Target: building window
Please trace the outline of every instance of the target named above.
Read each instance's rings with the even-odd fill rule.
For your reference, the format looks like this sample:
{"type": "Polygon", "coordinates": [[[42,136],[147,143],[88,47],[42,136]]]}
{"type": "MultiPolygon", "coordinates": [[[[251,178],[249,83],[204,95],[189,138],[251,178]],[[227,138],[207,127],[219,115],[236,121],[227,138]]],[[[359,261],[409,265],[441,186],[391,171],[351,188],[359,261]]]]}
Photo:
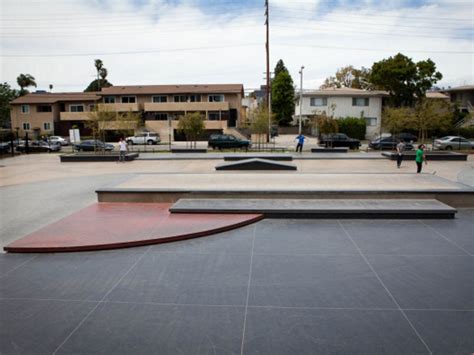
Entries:
{"type": "Polygon", "coordinates": [[[201,102],[201,95],[190,95],[189,97],[189,101],[192,102],[201,102]]]}
{"type": "Polygon", "coordinates": [[[352,98],[352,106],[369,106],[369,98],[352,98]]]}
{"type": "Polygon", "coordinates": [[[377,124],[377,118],[371,117],[365,117],[366,122],[366,126],[376,126],[377,124]]]}
{"type": "Polygon", "coordinates": [[[70,105],[69,108],[70,108],[70,112],[84,112],[84,105],[70,105]]]}
{"type": "Polygon", "coordinates": [[[136,97],[134,96],[122,96],[121,99],[121,103],[135,103],[136,101],[136,97]]]}
{"type": "Polygon", "coordinates": [[[188,97],[185,95],[178,95],[174,96],[174,102],[187,102],[188,97]]]}
{"type": "Polygon", "coordinates": [[[44,122],[43,126],[44,130],[49,131],[47,130],[51,130],[51,123],[49,122],[44,122]]]}
{"type": "Polygon", "coordinates": [[[327,98],[325,98],[311,97],[310,102],[310,106],[327,106],[327,98]]]}
{"type": "Polygon", "coordinates": [[[24,122],[23,125],[23,130],[30,130],[30,124],[26,122],[24,122]]]}
{"type": "Polygon", "coordinates": [[[49,105],[38,105],[37,108],[37,112],[41,113],[42,112],[52,112],[52,107],[49,105]]]}
{"type": "Polygon", "coordinates": [[[104,103],[107,104],[115,104],[116,100],[115,96],[105,96],[104,99],[104,103]]]}
{"type": "Polygon", "coordinates": [[[155,103],[166,103],[167,101],[167,96],[161,95],[159,96],[152,96],[152,102],[155,103]]]}
{"type": "Polygon", "coordinates": [[[30,110],[29,112],[29,105],[21,105],[21,112],[24,114],[29,114],[30,110]]]}
{"type": "Polygon", "coordinates": [[[212,102],[224,102],[224,95],[209,95],[208,99],[210,99],[207,101],[212,102]]]}
{"type": "Polygon", "coordinates": [[[220,114],[219,112],[208,112],[208,120],[220,120],[221,115],[220,114]]]}
{"type": "Polygon", "coordinates": [[[155,120],[168,120],[168,114],[166,113],[156,113],[155,116],[155,120]]]}

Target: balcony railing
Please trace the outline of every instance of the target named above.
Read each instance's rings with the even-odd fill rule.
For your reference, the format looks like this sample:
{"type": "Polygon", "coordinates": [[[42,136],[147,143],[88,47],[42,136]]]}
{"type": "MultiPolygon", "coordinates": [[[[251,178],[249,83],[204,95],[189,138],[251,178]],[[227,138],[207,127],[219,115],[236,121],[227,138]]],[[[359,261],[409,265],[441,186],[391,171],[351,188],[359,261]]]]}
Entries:
{"type": "Polygon", "coordinates": [[[91,113],[89,112],[60,112],[60,120],[63,121],[79,121],[88,120],[90,119],[88,115],[91,113]]]}
{"type": "Polygon", "coordinates": [[[99,104],[100,108],[102,108],[106,110],[117,112],[126,112],[131,111],[135,112],[139,111],[139,107],[138,103],[113,103],[115,104],[109,103],[111,104],[99,104]]]}
{"type": "Polygon", "coordinates": [[[184,102],[180,103],[172,102],[167,102],[165,103],[144,103],[144,110],[150,112],[160,112],[158,111],[167,112],[171,112],[194,111],[225,111],[229,110],[229,102],[184,102]]]}

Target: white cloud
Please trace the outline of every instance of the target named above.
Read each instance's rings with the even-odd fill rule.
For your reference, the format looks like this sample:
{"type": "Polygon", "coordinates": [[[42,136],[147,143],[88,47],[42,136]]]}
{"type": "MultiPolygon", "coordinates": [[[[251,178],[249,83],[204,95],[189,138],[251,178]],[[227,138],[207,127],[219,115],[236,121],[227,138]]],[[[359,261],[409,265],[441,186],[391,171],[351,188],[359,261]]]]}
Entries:
{"type": "MultiPolygon", "coordinates": [[[[38,89],[46,89],[51,82],[55,91],[83,90],[95,77],[94,58],[101,58],[109,72],[109,80],[115,84],[222,83],[243,83],[246,88],[255,88],[264,83],[265,57],[264,6],[244,8],[230,2],[224,2],[224,12],[187,3],[175,5],[159,0],[148,1],[138,8],[131,0],[85,1],[63,0],[8,0],[2,1],[1,30],[1,79],[16,87],[16,77],[21,73],[30,73],[37,79],[38,89]],[[10,54],[23,55],[10,58],[10,54]]],[[[347,65],[370,67],[374,62],[395,54],[400,51],[416,60],[431,58],[445,77],[439,85],[460,85],[474,82],[472,13],[467,5],[450,6],[436,0],[418,9],[385,7],[380,9],[370,1],[362,8],[341,7],[317,12],[319,0],[290,2],[286,0],[271,0],[271,68],[282,58],[293,76],[295,83],[299,83],[298,69],[305,64],[305,88],[317,88],[327,76],[334,74],[337,68],[347,65]],[[461,28],[465,29],[464,38],[459,38],[461,28]],[[441,52],[471,52],[467,53],[445,53],[441,52]]]]}

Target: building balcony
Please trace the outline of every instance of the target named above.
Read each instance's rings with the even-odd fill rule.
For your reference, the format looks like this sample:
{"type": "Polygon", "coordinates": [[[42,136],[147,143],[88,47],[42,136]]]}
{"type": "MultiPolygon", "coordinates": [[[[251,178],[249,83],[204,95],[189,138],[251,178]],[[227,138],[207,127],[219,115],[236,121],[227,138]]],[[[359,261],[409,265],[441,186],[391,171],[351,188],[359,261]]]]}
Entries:
{"type": "Polygon", "coordinates": [[[229,102],[184,102],[180,103],[172,102],[167,102],[165,103],[145,103],[144,108],[145,112],[171,112],[204,111],[229,111],[229,102]]]}
{"type": "Polygon", "coordinates": [[[89,116],[90,112],[60,112],[60,121],[79,121],[90,120],[89,116]]]}
{"type": "Polygon", "coordinates": [[[139,111],[139,107],[138,103],[116,103],[114,104],[99,104],[100,107],[106,110],[112,111],[115,112],[130,112],[128,111],[137,112],[139,111]]]}

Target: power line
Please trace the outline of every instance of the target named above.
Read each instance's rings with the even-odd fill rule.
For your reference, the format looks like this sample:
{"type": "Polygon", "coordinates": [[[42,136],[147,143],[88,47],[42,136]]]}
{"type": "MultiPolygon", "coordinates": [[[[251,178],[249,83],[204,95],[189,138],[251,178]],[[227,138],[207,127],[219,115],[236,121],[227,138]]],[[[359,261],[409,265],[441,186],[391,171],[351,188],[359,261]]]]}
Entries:
{"type": "MultiPolygon", "coordinates": [[[[248,47],[257,46],[264,46],[264,43],[246,43],[244,44],[237,44],[224,46],[204,47],[192,47],[168,49],[152,49],[128,51],[102,52],[90,53],[60,53],[38,54],[2,54],[0,57],[14,58],[33,57],[77,57],[98,56],[121,55],[129,55],[155,53],[170,53],[184,51],[211,50],[217,49],[218,50],[228,48],[248,47]]],[[[274,46],[281,47],[291,47],[314,48],[348,51],[362,51],[385,52],[405,52],[422,53],[445,54],[474,54],[474,51],[445,51],[433,50],[411,49],[404,49],[374,48],[331,46],[312,44],[307,44],[277,43],[273,43],[274,46]]]]}

